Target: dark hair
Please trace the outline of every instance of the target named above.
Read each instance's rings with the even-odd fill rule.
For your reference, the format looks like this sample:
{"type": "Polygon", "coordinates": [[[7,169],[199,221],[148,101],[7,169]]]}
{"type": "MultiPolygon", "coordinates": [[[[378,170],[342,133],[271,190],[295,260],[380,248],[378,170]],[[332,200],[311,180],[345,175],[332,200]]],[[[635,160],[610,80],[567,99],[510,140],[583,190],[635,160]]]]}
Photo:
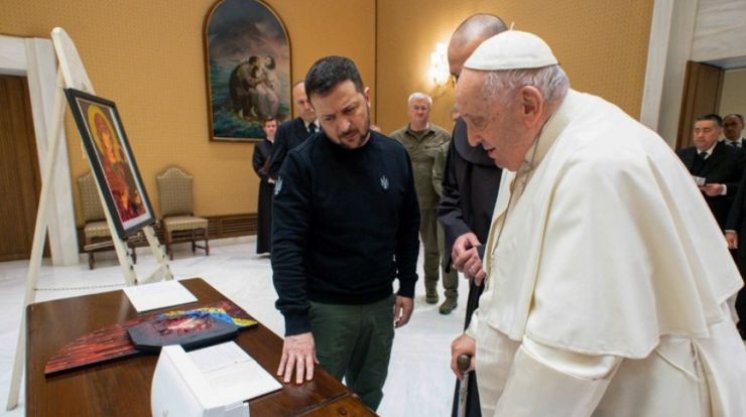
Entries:
{"type": "Polygon", "coordinates": [[[274,121],[276,121],[277,120],[273,117],[270,116],[264,119],[263,120],[263,126],[266,126],[267,123],[274,121]]]}
{"type": "Polygon", "coordinates": [[[353,61],[348,58],[339,56],[329,56],[320,59],[314,63],[308,72],[305,79],[305,87],[306,93],[309,98],[314,94],[323,96],[329,92],[340,83],[349,80],[353,82],[357,91],[363,93],[364,87],[359,73],[353,61]]]}
{"type": "Polygon", "coordinates": [[[722,119],[725,119],[732,116],[738,118],[743,125],[744,121],[744,117],[740,114],[734,113],[732,113],[727,115],[722,119]]]}
{"type": "Polygon", "coordinates": [[[715,121],[718,126],[722,127],[723,123],[722,118],[717,114],[711,113],[709,114],[705,114],[698,116],[695,120],[695,122],[698,121],[708,120],[715,121]]]}

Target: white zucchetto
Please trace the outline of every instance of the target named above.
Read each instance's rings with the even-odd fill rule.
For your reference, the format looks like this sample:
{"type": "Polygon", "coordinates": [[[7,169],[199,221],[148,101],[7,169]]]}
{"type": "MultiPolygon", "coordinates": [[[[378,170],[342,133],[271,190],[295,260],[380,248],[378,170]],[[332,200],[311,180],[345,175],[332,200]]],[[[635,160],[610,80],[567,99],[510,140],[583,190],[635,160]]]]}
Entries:
{"type": "Polygon", "coordinates": [[[513,30],[509,30],[496,35],[486,40],[480,44],[464,64],[464,68],[487,71],[521,69],[540,68],[558,64],[557,60],[550,48],[542,39],[531,33],[513,30]]]}

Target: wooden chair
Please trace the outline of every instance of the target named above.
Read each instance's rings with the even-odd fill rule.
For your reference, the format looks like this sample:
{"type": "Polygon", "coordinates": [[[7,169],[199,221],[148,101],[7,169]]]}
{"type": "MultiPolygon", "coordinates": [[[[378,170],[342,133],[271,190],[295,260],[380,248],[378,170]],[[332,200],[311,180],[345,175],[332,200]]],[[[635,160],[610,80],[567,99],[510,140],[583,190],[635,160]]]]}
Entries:
{"type": "MultiPolygon", "coordinates": [[[[89,172],[77,178],[80,195],[83,217],[85,223],[83,229],[84,243],[83,250],[88,253],[88,263],[90,269],[94,269],[95,263],[94,253],[100,251],[113,249],[113,244],[111,232],[106,221],[104,211],[92,173],[89,172]]],[[[128,239],[128,246],[130,247],[133,261],[135,264],[137,259],[135,248],[133,241],[128,239]]]]}
{"type": "Polygon", "coordinates": [[[198,248],[205,250],[205,254],[209,256],[208,219],[194,216],[193,207],[193,177],[181,169],[174,166],[167,169],[156,177],[160,206],[160,212],[166,247],[170,259],[173,260],[173,244],[177,242],[191,242],[193,253],[198,248]],[[196,244],[199,240],[204,240],[204,246],[196,244]]]}

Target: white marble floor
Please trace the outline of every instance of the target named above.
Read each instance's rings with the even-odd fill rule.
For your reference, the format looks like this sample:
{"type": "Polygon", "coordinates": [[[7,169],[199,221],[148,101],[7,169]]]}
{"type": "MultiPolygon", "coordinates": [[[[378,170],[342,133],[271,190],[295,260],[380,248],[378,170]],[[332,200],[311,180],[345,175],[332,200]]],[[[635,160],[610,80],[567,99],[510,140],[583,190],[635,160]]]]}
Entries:
{"type": "MultiPolygon", "coordinates": [[[[461,330],[465,313],[466,289],[465,281],[460,283],[459,307],[448,316],[439,315],[436,305],[426,304],[424,300],[424,286],[421,279],[418,283],[415,311],[409,325],[397,330],[383,401],[377,412],[383,417],[449,416],[455,380],[449,368],[450,342],[461,330]]],[[[201,277],[239,305],[277,334],[282,336],[284,324],[281,316],[274,306],[276,295],[271,279],[270,258],[255,256],[254,241],[251,236],[230,242],[222,241],[211,242],[211,255],[207,257],[201,254],[192,255],[185,244],[177,249],[175,260],[170,263],[171,269],[177,279],[201,277]]],[[[6,413],[5,406],[8,396],[28,267],[28,261],[0,262],[0,305],[3,311],[0,320],[0,415],[18,417],[24,415],[25,392],[21,391],[19,407],[6,413]]],[[[45,263],[41,270],[36,300],[41,301],[123,288],[121,271],[112,252],[97,255],[96,270],[90,271],[85,263],[69,267],[52,267],[45,263]]],[[[139,249],[137,270],[140,276],[148,275],[155,265],[154,257],[145,254],[145,249],[139,249]]]]}

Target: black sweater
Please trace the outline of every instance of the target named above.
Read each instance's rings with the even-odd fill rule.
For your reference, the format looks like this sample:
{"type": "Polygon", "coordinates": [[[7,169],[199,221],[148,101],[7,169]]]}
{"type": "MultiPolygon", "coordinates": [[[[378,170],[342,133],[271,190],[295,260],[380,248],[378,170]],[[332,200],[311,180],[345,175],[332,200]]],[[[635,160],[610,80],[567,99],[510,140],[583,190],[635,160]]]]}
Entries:
{"type": "Polygon", "coordinates": [[[371,131],[371,138],[363,147],[353,150],[344,149],[333,143],[322,133],[316,134],[288,154],[276,184],[272,218],[272,253],[273,281],[279,297],[276,306],[285,318],[286,336],[310,331],[309,300],[337,304],[362,304],[380,301],[391,294],[393,279],[399,278],[399,295],[413,298],[416,279],[416,263],[419,250],[419,212],[409,158],[403,146],[391,139],[371,131]]]}

